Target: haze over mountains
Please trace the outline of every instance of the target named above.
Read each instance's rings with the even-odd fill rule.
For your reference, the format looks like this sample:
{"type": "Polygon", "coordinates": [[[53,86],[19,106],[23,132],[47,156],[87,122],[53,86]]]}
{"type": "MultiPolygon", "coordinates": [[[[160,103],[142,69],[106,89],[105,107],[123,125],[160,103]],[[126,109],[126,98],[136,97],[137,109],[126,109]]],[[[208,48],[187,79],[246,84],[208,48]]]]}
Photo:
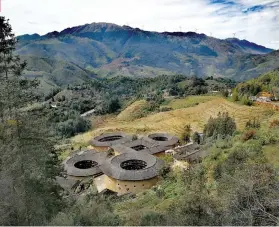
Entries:
{"type": "Polygon", "coordinates": [[[106,23],[93,23],[66,29],[60,32],[52,32],[42,36],[37,34],[18,36],[19,41],[16,52],[28,62],[28,69],[25,74],[30,77],[39,77],[46,87],[66,85],[70,83],[78,83],[90,78],[98,76],[103,77],[122,75],[136,77],[150,77],[165,74],[174,74],[195,75],[201,77],[211,76],[232,78],[236,80],[244,80],[256,77],[265,72],[279,67],[279,62],[275,60],[279,55],[279,51],[275,51],[245,40],[241,40],[234,38],[223,40],[192,32],[166,32],[162,33],[146,31],[135,28],[106,23]]]}

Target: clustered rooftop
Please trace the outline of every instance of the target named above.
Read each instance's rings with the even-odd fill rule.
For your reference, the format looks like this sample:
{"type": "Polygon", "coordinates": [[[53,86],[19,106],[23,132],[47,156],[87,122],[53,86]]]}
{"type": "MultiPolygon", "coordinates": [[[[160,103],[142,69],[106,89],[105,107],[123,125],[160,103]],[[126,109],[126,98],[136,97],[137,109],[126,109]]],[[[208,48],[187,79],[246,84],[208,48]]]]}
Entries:
{"type": "MultiPolygon", "coordinates": [[[[159,175],[159,171],[163,166],[163,161],[157,158],[158,155],[163,154],[170,148],[175,147],[179,141],[177,137],[171,136],[165,133],[157,133],[134,140],[132,136],[120,132],[118,133],[109,133],[96,137],[90,141],[91,145],[97,150],[91,150],[80,152],[75,154],[64,162],[66,172],[68,176],[76,177],[99,176],[103,174],[108,177],[110,181],[134,182],[134,187],[137,187],[135,182],[144,181],[155,178],[159,175]],[[114,150],[114,156],[109,157],[107,152],[102,152],[110,149],[114,150]]],[[[118,182],[119,190],[121,189],[119,182],[118,182]]]]}

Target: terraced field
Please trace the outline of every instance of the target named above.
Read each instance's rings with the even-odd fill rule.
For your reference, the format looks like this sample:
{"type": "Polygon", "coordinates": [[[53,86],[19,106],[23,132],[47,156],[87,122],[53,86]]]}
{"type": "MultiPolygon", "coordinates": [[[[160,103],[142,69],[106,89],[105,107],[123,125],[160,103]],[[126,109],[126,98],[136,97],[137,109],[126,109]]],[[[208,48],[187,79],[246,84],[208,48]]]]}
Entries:
{"type": "Polygon", "coordinates": [[[165,105],[161,105],[164,107],[170,107],[173,109],[179,109],[196,106],[196,105],[210,101],[215,99],[219,97],[213,96],[189,96],[189,97],[181,99],[173,99],[165,105]]]}
{"type": "MultiPolygon", "coordinates": [[[[229,101],[221,97],[211,97],[202,103],[192,107],[177,109],[166,112],[154,113],[140,119],[130,120],[126,117],[124,121],[122,117],[106,117],[102,122],[98,124],[94,130],[77,136],[72,139],[72,143],[87,143],[92,137],[105,132],[116,131],[123,131],[128,133],[145,134],[153,132],[168,132],[180,136],[183,130],[183,127],[189,123],[194,131],[202,131],[204,126],[210,117],[215,117],[220,112],[228,112],[236,121],[238,130],[242,130],[249,119],[253,119],[255,117],[259,119],[262,125],[268,124],[273,119],[279,117],[279,113],[264,107],[254,106],[251,107],[237,104],[229,101]]],[[[183,101],[179,101],[181,106],[184,105],[183,101]]],[[[210,96],[202,96],[206,98],[210,96]]],[[[188,102],[186,98],[184,102],[188,102]]],[[[125,111],[132,107],[128,107],[125,111]]],[[[131,108],[135,110],[135,107],[131,108]]]]}

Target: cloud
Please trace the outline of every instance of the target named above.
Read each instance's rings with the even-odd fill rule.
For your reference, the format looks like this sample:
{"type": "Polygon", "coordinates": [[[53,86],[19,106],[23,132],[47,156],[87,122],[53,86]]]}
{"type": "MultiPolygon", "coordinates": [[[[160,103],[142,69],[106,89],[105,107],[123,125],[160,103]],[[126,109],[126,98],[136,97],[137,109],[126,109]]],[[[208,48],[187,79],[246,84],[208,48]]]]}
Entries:
{"type": "Polygon", "coordinates": [[[217,4],[230,5],[234,5],[238,4],[234,1],[230,0],[210,0],[209,3],[212,4],[217,4]]]}
{"type": "Polygon", "coordinates": [[[248,8],[243,11],[244,13],[255,12],[259,12],[265,9],[265,6],[261,5],[256,5],[252,7],[250,7],[248,8]]]}
{"type": "Polygon", "coordinates": [[[39,0],[10,0],[2,2],[2,14],[10,18],[14,30],[17,35],[28,33],[35,33],[44,34],[56,30],[62,30],[69,27],[95,22],[108,22],[115,23],[120,25],[129,24],[129,26],[142,28],[153,31],[177,31],[181,29],[184,31],[195,31],[196,29],[200,32],[220,38],[225,38],[232,37],[235,32],[236,37],[254,42],[272,48],[279,49],[276,42],[279,38],[279,0],[116,0],[39,0]]]}

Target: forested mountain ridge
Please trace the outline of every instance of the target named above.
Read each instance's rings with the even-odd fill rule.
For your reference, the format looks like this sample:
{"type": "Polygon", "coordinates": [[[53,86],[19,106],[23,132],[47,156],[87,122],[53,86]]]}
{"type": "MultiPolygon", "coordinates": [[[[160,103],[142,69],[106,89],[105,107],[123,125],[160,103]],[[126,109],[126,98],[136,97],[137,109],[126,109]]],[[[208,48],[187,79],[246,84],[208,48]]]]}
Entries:
{"type": "Polygon", "coordinates": [[[265,54],[269,53],[273,51],[272,49],[268,48],[265,47],[246,40],[240,40],[236,38],[228,38],[226,40],[240,47],[245,52],[253,54],[265,54]]]}
{"type": "MultiPolygon", "coordinates": [[[[278,55],[278,51],[271,52],[272,50],[245,40],[231,39],[222,40],[193,32],[165,32],[161,33],[146,31],[131,27],[105,23],[93,23],[66,29],[60,32],[51,32],[43,36],[36,34],[19,36],[16,53],[27,58],[28,65],[34,65],[33,70],[29,70],[29,75],[39,76],[38,72],[40,72],[49,80],[53,81],[42,66],[32,63],[36,58],[40,58],[42,62],[49,58],[53,61],[62,61],[68,64],[74,64],[79,67],[88,74],[88,79],[92,76],[90,73],[96,74],[101,77],[114,76],[151,77],[166,74],[183,74],[189,76],[195,75],[201,77],[211,76],[232,78],[236,80],[243,80],[253,78],[267,71],[278,67],[279,63],[275,60],[278,55]]],[[[64,77],[64,83],[72,83],[65,78],[64,77]]],[[[65,71],[71,70],[67,65],[65,71]]],[[[80,77],[80,73],[72,72],[80,77]]],[[[57,78],[58,75],[51,75],[57,78]]]]}

